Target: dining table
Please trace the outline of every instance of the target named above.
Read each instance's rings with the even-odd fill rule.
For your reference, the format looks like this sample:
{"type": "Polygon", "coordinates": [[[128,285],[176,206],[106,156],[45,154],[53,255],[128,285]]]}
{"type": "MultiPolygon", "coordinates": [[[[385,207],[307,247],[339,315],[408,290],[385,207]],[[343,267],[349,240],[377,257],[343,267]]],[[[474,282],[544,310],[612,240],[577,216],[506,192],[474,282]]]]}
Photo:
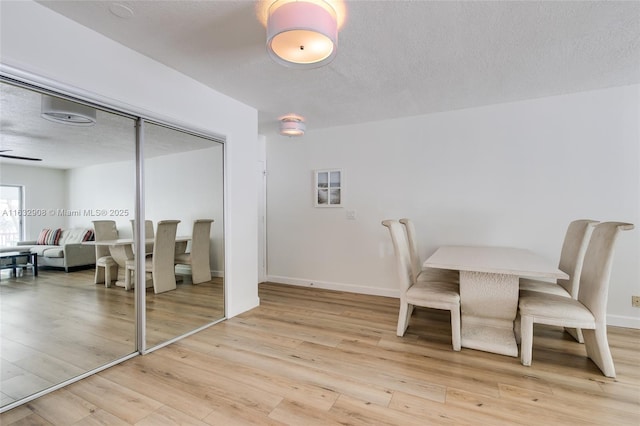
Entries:
{"type": "MultiPolygon", "coordinates": [[[[134,238],[121,238],[120,239],[93,241],[89,241],[82,243],[88,245],[92,245],[107,246],[111,256],[118,265],[119,266],[118,270],[126,271],[126,261],[134,259],[134,238]]],[[[192,236],[177,236],[175,240],[177,245],[184,244],[192,240],[192,236]]],[[[125,287],[124,279],[120,279],[120,273],[115,283],[116,286],[125,287]]],[[[147,238],[145,241],[145,245],[152,245],[154,242],[154,238],[147,238]]]]}
{"type": "Polygon", "coordinates": [[[460,274],[461,334],[461,345],[468,348],[516,357],[518,356],[518,349],[514,331],[514,323],[518,309],[519,281],[520,277],[540,278],[553,280],[570,278],[567,274],[559,269],[557,264],[527,249],[508,247],[476,246],[441,246],[424,262],[423,267],[454,270],[458,270],[460,274]]]}

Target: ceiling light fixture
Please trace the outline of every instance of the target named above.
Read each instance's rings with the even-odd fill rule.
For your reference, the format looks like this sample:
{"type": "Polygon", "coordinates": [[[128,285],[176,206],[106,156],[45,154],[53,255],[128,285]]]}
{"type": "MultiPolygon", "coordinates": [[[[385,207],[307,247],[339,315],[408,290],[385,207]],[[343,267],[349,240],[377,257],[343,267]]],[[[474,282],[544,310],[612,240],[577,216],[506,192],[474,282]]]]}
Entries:
{"type": "Polygon", "coordinates": [[[305,132],[306,128],[303,117],[296,115],[288,115],[280,118],[280,134],[284,136],[303,136],[305,132]]]}
{"type": "Polygon", "coordinates": [[[337,52],[337,17],[336,12],[330,4],[323,0],[277,0],[270,6],[267,21],[267,49],[270,56],[277,62],[283,65],[296,68],[314,68],[328,64],[333,60],[337,52]]]}
{"type": "Polygon", "coordinates": [[[59,98],[46,95],[42,95],[41,108],[41,117],[50,121],[63,124],[78,126],[93,126],[96,122],[96,109],[74,102],[59,98]]]}

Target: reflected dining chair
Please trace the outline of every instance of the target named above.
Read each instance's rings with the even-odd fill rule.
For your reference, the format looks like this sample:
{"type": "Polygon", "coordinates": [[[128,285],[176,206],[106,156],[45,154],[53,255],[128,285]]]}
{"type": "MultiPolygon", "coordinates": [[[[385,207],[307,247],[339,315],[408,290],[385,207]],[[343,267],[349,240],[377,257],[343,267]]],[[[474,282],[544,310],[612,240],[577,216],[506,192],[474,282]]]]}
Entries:
{"type": "MultiPolygon", "coordinates": [[[[105,287],[110,287],[112,281],[116,281],[118,277],[118,265],[111,255],[108,246],[100,245],[95,245],[96,258],[96,262],[94,282],[96,284],[104,282],[105,287]]],[[[118,233],[115,220],[97,220],[92,222],[94,227],[95,241],[99,241],[114,240],[118,238],[118,233]]]]}
{"type": "MultiPolygon", "coordinates": [[[[581,273],[585,254],[588,246],[591,235],[595,226],[599,222],[594,220],[583,219],[572,221],[569,225],[566,232],[561,252],[559,263],[559,269],[568,274],[570,279],[561,279],[556,282],[552,282],[525,278],[520,279],[519,289],[523,296],[532,291],[558,295],[577,299],[581,273]]],[[[580,329],[575,329],[567,328],[566,331],[576,340],[581,343],[585,342],[580,329]]]]}
{"type": "MultiPolygon", "coordinates": [[[[174,261],[175,255],[175,241],[179,220],[164,220],[158,222],[154,240],[154,246],[153,255],[145,257],[145,273],[150,273],[152,280],[154,291],[156,294],[176,289],[176,282],[174,261]]],[[[125,289],[130,290],[133,286],[133,278],[135,270],[135,260],[128,260],[126,264],[125,289]]]]}
{"type": "Polygon", "coordinates": [[[605,222],[597,225],[593,232],[585,256],[579,286],[577,299],[541,292],[527,292],[521,295],[519,301],[519,315],[521,346],[521,364],[530,367],[532,360],[533,332],[535,323],[583,329],[584,342],[587,355],[607,377],[615,377],[615,369],[607,339],[606,312],[609,285],[615,242],[621,231],[634,229],[633,224],[618,222],[605,222]]]}
{"type": "Polygon", "coordinates": [[[451,282],[459,284],[459,271],[455,270],[450,270],[435,268],[422,268],[422,263],[418,253],[417,235],[415,230],[415,226],[413,221],[407,218],[403,218],[398,221],[404,226],[408,242],[411,261],[412,272],[416,281],[436,281],[451,282]]]}
{"type": "Polygon", "coordinates": [[[211,227],[214,220],[210,219],[199,219],[194,221],[192,233],[191,249],[189,253],[181,253],[175,255],[175,264],[191,265],[192,284],[197,284],[207,282],[211,280],[210,259],[210,246],[211,242],[210,237],[211,227]]]}
{"type": "MultiPolygon", "coordinates": [[[[152,220],[145,220],[145,238],[148,239],[154,238],[154,226],[152,220]]],[[[145,252],[147,256],[153,253],[153,243],[146,243],[145,246],[145,252]]],[[[135,237],[136,233],[135,220],[131,220],[133,234],[135,237]]]]}
{"type": "Polygon", "coordinates": [[[381,223],[389,229],[394,248],[400,293],[400,305],[397,329],[397,336],[403,336],[409,324],[410,318],[415,306],[446,310],[450,311],[451,319],[452,345],[454,351],[460,351],[461,347],[460,314],[460,297],[458,285],[450,282],[428,281],[416,281],[412,267],[407,237],[400,222],[393,220],[385,220],[381,223]]]}

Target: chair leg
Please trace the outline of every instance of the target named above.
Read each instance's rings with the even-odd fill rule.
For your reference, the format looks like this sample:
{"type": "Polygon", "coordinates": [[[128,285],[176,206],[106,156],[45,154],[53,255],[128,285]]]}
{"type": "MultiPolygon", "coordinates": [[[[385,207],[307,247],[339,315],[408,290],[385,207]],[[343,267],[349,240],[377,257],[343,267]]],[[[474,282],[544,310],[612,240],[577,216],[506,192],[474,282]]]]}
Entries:
{"type": "Polygon", "coordinates": [[[126,268],[125,271],[125,290],[127,291],[131,289],[132,287],[132,275],[134,272],[134,270],[130,268],[126,268]]]}
{"type": "Polygon", "coordinates": [[[453,351],[461,351],[461,322],[460,309],[461,308],[457,307],[451,310],[451,319],[452,339],[453,351]]]}
{"type": "Polygon", "coordinates": [[[514,321],[514,327],[513,329],[516,342],[519,345],[521,342],[521,319],[519,314],[518,312],[514,321]]]}
{"type": "Polygon", "coordinates": [[[606,325],[597,325],[595,330],[587,329],[583,330],[585,348],[588,356],[598,367],[606,377],[616,378],[615,368],[608,343],[606,328],[606,325]]]}
{"type": "Polygon", "coordinates": [[[105,282],[105,268],[101,266],[96,266],[95,271],[94,283],[97,284],[105,282]]]}
{"type": "Polygon", "coordinates": [[[582,331],[580,328],[565,328],[565,331],[570,335],[579,343],[584,343],[584,339],[582,331]]]}
{"type": "Polygon", "coordinates": [[[533,330],[533,318],[530,316],[520,316],[521,329],[520,333],[521,335],[521,361],[522,365],[526,366],[530,366],[532,361],[533,330]]]}
{"type": "Polygon", "coordinates": [[[413,306],[401,300],[401,302],[398,320],[397,329],[397,336],[402,337],[404,334],[408,326],[410,316],[413,310],[413,306]]]}

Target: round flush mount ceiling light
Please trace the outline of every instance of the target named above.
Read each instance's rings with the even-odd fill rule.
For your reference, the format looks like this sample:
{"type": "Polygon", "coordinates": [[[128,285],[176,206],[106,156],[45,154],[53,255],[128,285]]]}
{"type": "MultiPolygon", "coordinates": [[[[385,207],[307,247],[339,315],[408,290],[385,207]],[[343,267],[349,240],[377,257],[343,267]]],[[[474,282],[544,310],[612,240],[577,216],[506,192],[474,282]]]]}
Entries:
{"type": "Polygon", "coordinates": [[[337,17],[334,8],[324,0],[277,0],[270,6],[267,19],[267,50],[270,56],[277,62],[283,65],[296,68],[314,68],[328,64],[333,60],[337,52],[337,17]]]}
{"type": "Polygon", "coordinates": [[[74,102],[59,98],[46,95],[42,95],[41,108],[41,117],[50,121],[63,124],[78,126],[93,126],[96,122],[96,109],[74,102]]]}
{"type": "Polygon", "coordinates": [[[306,126],[304,122],[304,118],[300,116],[291,114],[292,115],[287,115],[280,118],[280,134],[284,136],[303,136],[306,130],[306,126]]]}

